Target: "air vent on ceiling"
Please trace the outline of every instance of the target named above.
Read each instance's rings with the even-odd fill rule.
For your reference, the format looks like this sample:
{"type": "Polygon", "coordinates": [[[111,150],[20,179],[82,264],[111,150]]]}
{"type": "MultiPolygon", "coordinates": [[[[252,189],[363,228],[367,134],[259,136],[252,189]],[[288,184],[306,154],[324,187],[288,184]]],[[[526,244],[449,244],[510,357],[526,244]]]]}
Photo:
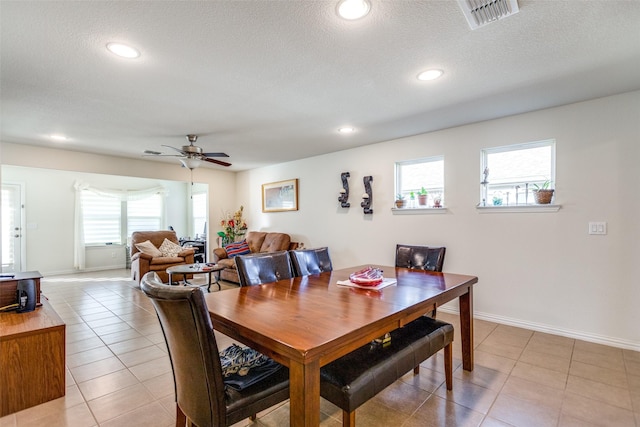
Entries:
{"type": "Polygon", "coordinates": [[[503,19],[516,13],[519,11],[517,0],[458,0],[458,1],[472,30],[488,24],[499,19],[503,19]]]}

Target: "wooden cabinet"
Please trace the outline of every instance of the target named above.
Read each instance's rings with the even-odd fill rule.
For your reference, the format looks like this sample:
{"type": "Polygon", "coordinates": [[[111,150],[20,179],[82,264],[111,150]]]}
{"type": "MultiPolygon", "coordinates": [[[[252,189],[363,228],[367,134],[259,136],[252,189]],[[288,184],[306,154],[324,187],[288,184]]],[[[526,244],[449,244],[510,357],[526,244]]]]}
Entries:
{"type": "Polygon", "coordinates": [[[65,324],[43,296],[41,305],[35,311],[24,313],[8,312],[0,313],[0,417],[61,397],[65,395],[65,324]]]}

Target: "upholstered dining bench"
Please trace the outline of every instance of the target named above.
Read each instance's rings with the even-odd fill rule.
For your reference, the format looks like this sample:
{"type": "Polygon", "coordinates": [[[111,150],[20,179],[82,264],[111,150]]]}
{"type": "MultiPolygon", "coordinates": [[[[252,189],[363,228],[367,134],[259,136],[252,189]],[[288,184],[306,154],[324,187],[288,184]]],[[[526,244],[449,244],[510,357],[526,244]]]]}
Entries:
{"type": "Polygon", "coordinates": [[[391,331],[391,342],[386,346],[380,343],[367,344],[321,368],[321,396],[334,404],[343,410],[343,427],[355,427],[355,410],[413,368],[415,374],[419,373],[419,364],[444,348],[445,353],[445,365],[446,385],[448,390],[452,390],[452,346],[454,331],[453,325],[426,316],[422,316],[401,328],[391,331]]]}

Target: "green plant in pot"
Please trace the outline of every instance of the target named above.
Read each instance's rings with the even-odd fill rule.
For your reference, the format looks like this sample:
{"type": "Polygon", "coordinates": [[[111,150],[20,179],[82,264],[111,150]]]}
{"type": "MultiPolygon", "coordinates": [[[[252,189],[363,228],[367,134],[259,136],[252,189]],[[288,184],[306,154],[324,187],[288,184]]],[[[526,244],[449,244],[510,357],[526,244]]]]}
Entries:
{"type": "Polygon", "coordinates": [[[534,199],[537,204],[550,204],[552,200],[554,193],[554,189],[550,188],[552,182],[548,180],[539,185],[535,183],[533,185],[534,189],[532,191],[534,195],[534,199]]]}
{"type": "Polygon", "coordinates": [[[406,202],[404,196],[401,194],[397,194],[395,202],[396,208],[404,208],[406,202]]]}
{"type": "Polygon", "coordinates": [[[426,189],[423,186],[418,193],[418,202],[420,206],[426,206],[427,202],[427,197],[428,193],[426,189]]]}

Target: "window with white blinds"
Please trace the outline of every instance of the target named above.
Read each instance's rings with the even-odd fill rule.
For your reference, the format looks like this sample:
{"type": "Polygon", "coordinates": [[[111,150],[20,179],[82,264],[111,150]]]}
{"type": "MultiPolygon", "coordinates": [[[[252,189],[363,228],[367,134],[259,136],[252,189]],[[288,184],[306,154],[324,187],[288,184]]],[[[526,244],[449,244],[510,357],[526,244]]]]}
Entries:
{"type": "Polygon", "coordinates": [[[122,244],[121,231],[121,224],[122,210],[121,201],[116,198],[102,196],[89,191],[82,191],[82,207],[84,236],[86,245],[111,243],[118,244],[122,244]]]}
{"type": "Polygon", "coordinates": [[[193,235],[197,237],[202,234],[206,234],[207,206],[207,193],[198,193],[192,195],[192,208],[194,228],[194,233],[193,235]]]}
{"type": "Polygon", "coordinates": [[[143,199],[124,202],[118,198],[100,195],[90,191],[82,191],[83,226],[86,245],[123,244],[133,231],[149,231],[162,229],[163,217],[163,197],[160,193],[143,199]],[[124,230],[126,234],[122,235],[124,230]]]}
{"type": "Polygon", "coordinates": [[[126,202],[127,208],[127,236],[131,236],[132,232],[137,231],[152,231],[162,229],[163,207],[163,196],[159,194],[154,195],[140,200],[130,201],[126,202]]]}

